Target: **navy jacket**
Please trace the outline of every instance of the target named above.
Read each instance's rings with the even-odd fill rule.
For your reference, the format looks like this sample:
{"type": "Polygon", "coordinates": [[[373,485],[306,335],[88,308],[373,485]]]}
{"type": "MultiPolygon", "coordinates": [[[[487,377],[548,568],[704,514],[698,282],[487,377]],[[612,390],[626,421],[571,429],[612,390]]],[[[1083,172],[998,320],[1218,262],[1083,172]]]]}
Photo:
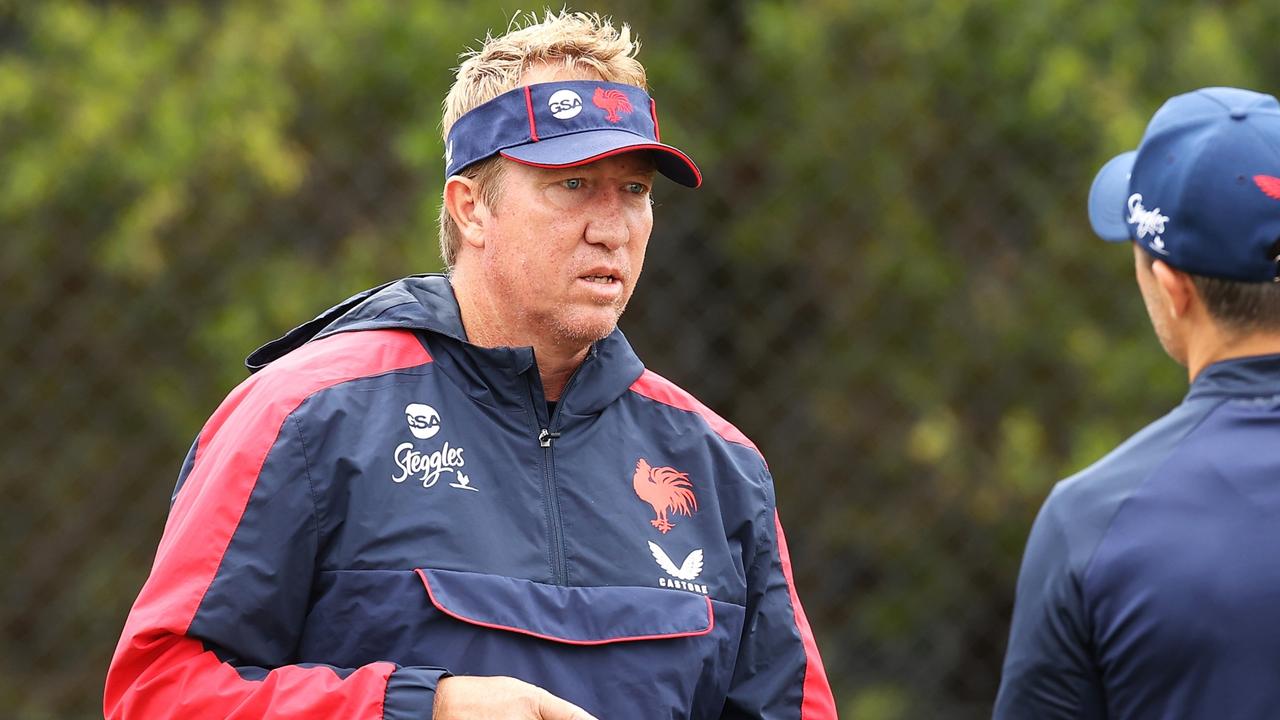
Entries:
{"type": "Polygon", "coordinates": [[[995,715],[996,719],[1259,719],[1280,717],[1280,355],[1229,360],[1208,366],[1195,380],[1184,402],[1094,465],[1055,486],[1034,524],[1021,568],[1012,628],[995,715]]]}
{"type": "Polygon", "coordinates": [[[429,718],[437,680],[444,675],[510,675],[538,685],[602,718],[834,718],[834,701],[794,587],[767,466],[750,440],[681,390],[644,368],[619,331],[595,344],[549,416],[531,348],[483,349],[466,342],[451,286],[443,276],[423,276],[362,293],[252,354],[248,364],[256,373],[231,394],[201,432],[182,469],[153,570],[133,608],[109,671],[104,708],[110,718],[429,718]]]}

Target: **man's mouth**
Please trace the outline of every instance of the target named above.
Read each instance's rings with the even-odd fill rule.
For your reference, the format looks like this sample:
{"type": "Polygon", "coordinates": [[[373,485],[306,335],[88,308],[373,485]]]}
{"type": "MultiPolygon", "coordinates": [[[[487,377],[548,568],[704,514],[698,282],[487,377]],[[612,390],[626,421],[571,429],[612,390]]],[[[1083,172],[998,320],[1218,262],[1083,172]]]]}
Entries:
{"type": "Polygon", "coordinates": [[[588,275],[581,278],[582,279],[593,283],[604,284],[610,284],[619,280],[613,275],[588,275]]]}

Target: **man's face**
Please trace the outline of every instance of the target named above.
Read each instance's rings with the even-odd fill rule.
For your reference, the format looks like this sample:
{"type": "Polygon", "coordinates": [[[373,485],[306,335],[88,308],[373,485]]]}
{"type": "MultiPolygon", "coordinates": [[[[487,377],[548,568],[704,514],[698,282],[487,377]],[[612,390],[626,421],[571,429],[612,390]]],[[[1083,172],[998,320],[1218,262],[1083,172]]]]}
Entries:
{"type": "Polygon", "coordinates": [[[1159,289],[1157,280],[1153,272],[1152,263],[1147,253],[1134,242],[1135,273],[1142,297],[1155,333],[1166,353],[1180,364],[1186,364],[1186,352],[1185,343],[1175,329],[1164,298],[1159,289]]]}
{"type": "Polygon", "coordinates": [[[505,311],[508,329],[514,337],[535,338],[562,346],[585,346],[611,333],[622,313],[640,275],[653,222],[650,192],[654,174],[654,163],[647,153],[633,151],[575,168],[543,169],[506,161],[499,198],[484,229],[483,270],[488,289],[505,311]]]}

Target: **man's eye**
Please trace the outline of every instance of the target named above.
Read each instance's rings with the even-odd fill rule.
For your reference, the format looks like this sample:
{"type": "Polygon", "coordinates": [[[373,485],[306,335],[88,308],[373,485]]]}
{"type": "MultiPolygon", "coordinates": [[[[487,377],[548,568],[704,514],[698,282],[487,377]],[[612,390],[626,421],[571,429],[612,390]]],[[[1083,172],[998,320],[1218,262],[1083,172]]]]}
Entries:
{"type": "Polygon", "coordinates": [[[584,182],[582,178],[570,178],[561,182],[562,186],[568,189],[574,190],[579,189],[583,186],[584,182]]]}
{"type": "Polygon", "coordinates": [[[626,188],[628,192],[636,194],[646,194],[649,189],[644,183],[633,182],[627,184],[626,188]]]}

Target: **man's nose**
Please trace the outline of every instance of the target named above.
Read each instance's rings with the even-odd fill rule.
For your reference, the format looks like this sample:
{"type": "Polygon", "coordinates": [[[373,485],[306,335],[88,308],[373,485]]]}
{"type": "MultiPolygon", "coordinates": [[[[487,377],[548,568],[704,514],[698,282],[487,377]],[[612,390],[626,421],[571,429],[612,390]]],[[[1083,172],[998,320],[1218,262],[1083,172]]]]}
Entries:
{"type": "Polygon", "coordinates": [[[630,227],[628,222],[625,198],[620,190],[613,190],[600,193],[593,204],[585,235],[588,242],[602,245],[614,251],[626,244],[630,238],[630,227]]]}

